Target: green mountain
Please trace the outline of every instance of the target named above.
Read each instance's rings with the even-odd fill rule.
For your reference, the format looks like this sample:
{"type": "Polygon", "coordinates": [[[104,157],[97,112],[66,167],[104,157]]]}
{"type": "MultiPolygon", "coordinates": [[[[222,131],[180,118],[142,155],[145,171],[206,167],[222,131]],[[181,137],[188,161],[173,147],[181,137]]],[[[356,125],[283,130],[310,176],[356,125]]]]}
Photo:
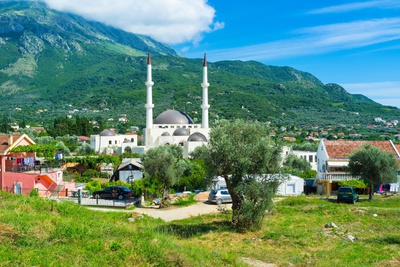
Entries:
{"type": "MultiPolygon", "coordinates": [[[[87,21],[81,17],[48,9],[45,5],[39,2],[3,1],[0,5],[0,91],[2,95],[0,102],[0,113],[6,121],[26,121],[31,124],[50,125],[54,119],[72,113],[99,120],[112,118],[116,121],[121,114],[125,114],[131,125],[144,126],[146,93],[146,55],[149,50],[152,54],[153,78],[153,98],[155,116],[165,110],[173,108],[181,110],[189,114],[194,120],[201,119],[201,106],[202,59],[186,59],[173,49],[146,36],[128,33],[96,22],[87,21]]],[[[352,95],[336,84],[324,84],[312,75],[289,67],[267,66],[258,62],[221,61],[208,64],[210,86],[209,91],[211,119],[218,118],[245,118],[262,121],[270,121],[278,125],[310,126],[315,125],[369,123],[375,117],[381,117],[387,120],[399,118],[400,112],[398,108],[380,105],[361,95],[352,95]]]]}

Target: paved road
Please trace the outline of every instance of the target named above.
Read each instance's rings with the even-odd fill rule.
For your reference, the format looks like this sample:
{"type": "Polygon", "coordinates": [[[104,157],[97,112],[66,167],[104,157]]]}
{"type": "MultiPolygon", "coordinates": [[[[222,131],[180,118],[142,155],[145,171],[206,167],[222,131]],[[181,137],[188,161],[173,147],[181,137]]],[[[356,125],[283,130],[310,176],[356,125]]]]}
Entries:
{"type": "MultiPolygon", "coordinates": [[[[174,206],[162,209],[158,209],[156,206],[142,207],[136,208],[132,210],[115,209],[103,208],[94,208],[92,207],[88,209],[109,212],[131,212],[145,214],[154,218],[160,218],[165,221],[169,222],[175,220],[179,220],[196,216],[209,213],[218,212],[218,205],[204,202],[197,202],[199,203],[186,207],[174,207],[174,206]]],[[[224,204],[220,206],[226,210],[231,209],[232,204],[224,204]]]]}

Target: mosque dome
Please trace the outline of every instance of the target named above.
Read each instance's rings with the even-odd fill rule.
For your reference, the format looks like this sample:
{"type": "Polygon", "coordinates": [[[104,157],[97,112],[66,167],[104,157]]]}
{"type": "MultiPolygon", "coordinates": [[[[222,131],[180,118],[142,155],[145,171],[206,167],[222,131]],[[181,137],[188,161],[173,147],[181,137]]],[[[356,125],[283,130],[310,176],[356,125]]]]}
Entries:
{"type": "Polygon", "coordinates": [[[116,136],[118,135],[115,131],[108,129],[103,130],[100,134],[100,136],[116,136]]]}
{"type": "Polygon", "coordinates": [[[160,135],[162,136],[170,136],[170,133],[166,132],[165,132],[160,135]]]}
{"type": "Polygon", "coordinates": [[[188,141],[191,142],[191,141],[194,142],[206,142],[207,140],[207,138],[202,134],[197,132],[189,136],[188,141]]]}
{"type": "Polygon", "coordinates": [[[193,122],[191,118],[185,113],[177,110],[167,110],[162,113],[155,119],[154,124],[193,124],[193,122]]]}
{"type": "Polygon", "coordinates": [[[184,128],[179,128],[175,130],[173,134],[173,136],[189,136],[190,134],[189,130],[184,128]]]}

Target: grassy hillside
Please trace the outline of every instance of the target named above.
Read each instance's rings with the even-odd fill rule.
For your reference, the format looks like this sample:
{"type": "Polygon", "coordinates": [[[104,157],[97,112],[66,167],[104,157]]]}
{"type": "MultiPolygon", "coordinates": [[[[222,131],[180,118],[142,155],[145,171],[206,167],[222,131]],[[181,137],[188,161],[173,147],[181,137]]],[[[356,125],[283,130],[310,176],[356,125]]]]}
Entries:
{"type": "Polygon", "coordinates": [[[399,266],[400,262],[399,206],[400,196],[376,197],[376,201],[370,202],[363,198],[356,205],[340,204],[319,197],[290,197],[277,203],[275,208],[266,216],[262,231],[238,234],[229,226],[230,216],[229,212],[196,217],[168,223],[148,217],[140,218],[134,212],[105,212],[93,211],[67,201],[57,202],[45,199],[32,198],[0,192],[0,256],[1,266],[211,266],[249,266],[245,262],[256,262],[273,263],[279,266],[342,266],[348,267],[369,266],[399,266]],[[325,223],[334,222],[339,228],[325,228],[325,223]],[[349,235],[357,239],[353,242],[349,240],[349,235]]]}

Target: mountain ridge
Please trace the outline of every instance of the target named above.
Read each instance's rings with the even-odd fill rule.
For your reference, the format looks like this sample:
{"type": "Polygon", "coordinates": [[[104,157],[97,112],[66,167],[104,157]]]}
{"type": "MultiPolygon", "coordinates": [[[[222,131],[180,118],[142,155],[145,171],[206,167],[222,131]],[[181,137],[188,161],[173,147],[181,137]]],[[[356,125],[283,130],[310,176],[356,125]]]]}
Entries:
{"type": "MultiPolygon", "coordinates": [[[[153,79],[153,101],[155,105],[155,115],[167,109],[176,108],[188,113],[196,121],[201,119],[201,97],[202,59],[186,59],[172,48],[143,35],[132,34],[96,22],[88,21],[78,16],[48,9],[44,4],[37,2],[8,1],[0,4],[0,91],[5,97],[0,103],[0,110],[7,121],[27,119],[31,124],[50,125],[55,118],[71,114],[71,110],[88,110],[97,112],[82,112],[82,115],[97,119],[117,118],[123,113],[129,118],[131,124],[144,126],[146,91],[144,83],[146,78],[146,55],[149,50],[152,55],[153,79]]],[[[208,63],[209,78],[210,86],[209,90],[211,120],[222,118],[230,119],[239,118],[303,126],[317,124],[325,125],[339,123],[367,123],[377,116],[385,116],[389,119],[399,118],[400,112],[397,108],[381,105],[362,95],[353,95],[337,84],[324,84],[312,74],[289,67],[269,66],[256,61],[220,61],[208,63]]]]}

